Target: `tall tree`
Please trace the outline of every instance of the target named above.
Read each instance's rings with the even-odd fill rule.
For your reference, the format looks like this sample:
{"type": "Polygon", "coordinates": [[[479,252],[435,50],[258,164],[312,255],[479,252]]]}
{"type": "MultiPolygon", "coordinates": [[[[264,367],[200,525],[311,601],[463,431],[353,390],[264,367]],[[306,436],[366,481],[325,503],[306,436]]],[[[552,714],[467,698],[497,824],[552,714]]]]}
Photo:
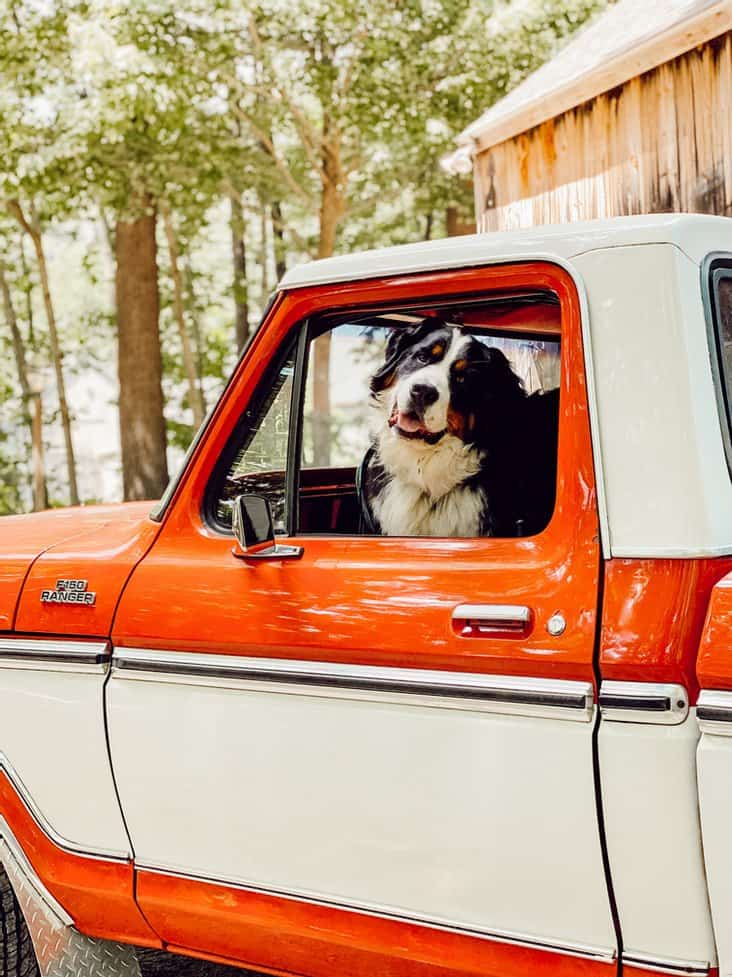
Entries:
{"type": "Polygon", "coordinates": [[[67,397],[62,352],[51,288],[40,220],[35,207],[31,201],[28,215],[17,198],[7,202],[8,210],[31,240],[36,256],[40,279],[42,296],[51,348],[52,362],[55,375],[65,450],[70,501],[72,505],[78,505],[80,500],[77,482],[76,462],[72,434],[71,418],[67,397]]]}
{"type": "Polygon", "coordinates": [[[43,218],[56,216],[73,205],[66,187],[61,189],[56,154],[51,150],[65,102],[64,74],[69,57],[68,13],[73,4],[72,0],[61,8],[30,4],[12,4],[9,10],[0,12],[0,50],[12,51],[13,56],[0,60],[0,135],[3,145],[4,166],[0,170],[0,204],[14,219],[31,241],[37,263],[53,368],[55,374],[66,461],[69,500],[74,505],[79,503],[71,414],[67,396],[62,344],[51,287],[43,233],[43,218]]]}
{"type": "Polygon", "coordinates": [[[166,443],[160,343],[160,268],[169,272],[172,295],[171,309],[194,427],[202,422],[206,407],[189,327],[182,262],[184,241],[179,224],[200,222],[221,184],[214,148],[222,125],[219,114],[210,112],[197,94],[182,51],[168,50],[169,60],[157,53],[171,15],[170,5],[130,5],[119,0],[102,0],[90,10],[92,15],[77,23],[78,47],[93,58],[94,48],[104,45],[107,57],[93,61],[93,71],[81,55],[77,58],[80,68],[87,66],[82,99],[87,103],[86,123],[78,139],[89,197],[115,216],[116,298],[120,392],[120,424],[125,498],[159,496],[167,480],[166,443]],[[156,250],[156,227],[159,216],[167,245],[165,258],[156,250]]]}
{"type": "Polygon", "coordinates": [[[48,499],[45,470],[40,391],[36,390],[32,385],[25,340],[22,334],[16,313],[9,280],[3,259],[0,255],[0,290],[6,323],[10,331],[19,384],[21,389],[23,408],[23,416],[28,429],[31,447],[32,487],[33,510],[38,511],[45,509],[48,505],[48,499]]]}
{"type": "Polygon", "coordinates": [[[281,201],[275,199],[270,207],[273,231],[274,245],[275,267],[277,282],[285,275],[287,269],[286,258],[286,253],[285,226],[283,216],[281,201]]]}
{"type": "Polygon", "coordinates": [[[167,483],[166,438],[162,389],[162,365],[159,334],[159,304],[155,213],[150,197],[140,196],[136,213],[120,217],[116,226],[116,285],[118,332],[119,409],[124,499],[153,499],[159,497],[167,483]]]}
{"type": "Polygon", "coordinates": [[[245,232],[246,228],[244,211],[241,195],[238,191],[231,189],[229,194],[230,212],[230,229],[232,246],[233,292],[235,312],[235,331],[237,348],[240,352],[246,344],[250,333],[246,240],[245,232]]]}
{"type": "Polygon", "coordinates": [[[181,343],[183,363],[188,385],[188,392],[194,420],[194,424],[197,429],[203,422],[206,411],[197,362],[186,320],[183,277],[180,265],[180,252],[178,239],[169,206],[166,201],[161,201],[160,207],[168,249],[173,289],[173,311],[181,343]]]}

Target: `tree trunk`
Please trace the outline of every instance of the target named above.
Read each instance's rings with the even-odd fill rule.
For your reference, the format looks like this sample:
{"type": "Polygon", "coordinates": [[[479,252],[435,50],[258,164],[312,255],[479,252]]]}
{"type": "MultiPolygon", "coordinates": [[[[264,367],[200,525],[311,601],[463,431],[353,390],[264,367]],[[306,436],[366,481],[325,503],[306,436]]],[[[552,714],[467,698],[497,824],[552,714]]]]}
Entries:
{"type": "Polygon", "coordinates": [[[0,290],[2,294],[5,317],[11,333],[15,360],[23,401],[23,418],[29,430],[31,442],[33,511],[40,511],[48,507],[47,489],[43,451],[42,426],[42,413],[40,392],[32,388],[29,377],[25,346],[19,327],[10,289],[2,262],[0,262],[0,290]]]}
{"type": "Polygon", "coordinates": [[[284,225],[281,205],[279,201],[274,201],[271,206],[271,210],[276,276],[278,282],[283,278],[286,272],[286,248],[284,236],[284,225]]]}
{"type": "Polygon", "coordinates": [[[114,235],[114,231],[111,226],[104,208],[100,203],[99,208],[99,215],[103,238],[106,246],[104,250],[104,259],[106,267],[106,271],[111,285],[111,307],[116,308],[116,297],[114,279],[115,279],[116,257],[116,253],[114,235]]]}
{"type": "Polygon", "coordinates": [[[8,207],[21,226],[30,236],[36,255],[38,265],[44,308],[46,316],[53,364],[56,378],[58,400],[64,439],[70,499],[71,505],[78,505],[80,500],[78,492],[76,468],[72,436],[70,415],[67,401],[63,365],[63,356],[60,345],[54,308],[51,295],[47,264],[40,223],[33,211],[30,222],[26,216],[19,202],[13,200],[8,207]]]}
{"type": "Polygon", "coordinates": [[[235,307],[235,330],[237,349],[241,352],[249,337],[250,328],[249,323],[248,292],[245,234],[245,219],[240,195],[232,193],[230,197],[230,224],[232,244],[233,276],[233,291],[235,307]]]}
{"type": "Polygon", "coordinates": [[[34,320],[32,288],[25,250],[25,235],[21,232],[19,243],[19,247],[24,285],[23,289],[25,300],[25,317],[28,324],[28,343],[31,348],[35,348],[35,337],[34,320]]]}
{"type": "MultiPolygon", "coordinates": [[[[189,315],[191,323],[194,343],[195,356],[197,373],[200,379],[201,385],[205,370],[205,366],[203,352],[203,336],[197,311],[196,302],[193,273],[189,263],[186,263],[185,277],[186,287],[189,299],[189,315]]],[[[204,404],[204,408],[207,409],[203,388],[201,388],[204,404]]]]}
{"type": "MultiPolygon", "coordinates": [[[[315,343],[313,357],[313,448],[314,466],[319,467],[329,467],[331,460],[331,413],[330,388],[331,333],[326,331],[315,343]]],[[[319,259],[331,256],[334,250],[338,222],[343,214],[344,206],[336,175],[330,172],[328,156],[324,160],[320,214],[318,250],[316,255],[319,259]]]]}
{"type": "Polygon", "coordinates": [[[195,428],[198,429],[203,422],[206,411],[194,354],[185,320],[182,278],[179,261],[179,250],[177,238],[168,206],[161,206],[161,210],[170,259],[173,288],[173,299],[174,315],[182,346],[183,363],[188,385],[189,399],[193,414],[195,428]]]}
{"type": "Polygon", "coordinates": [[[261,278],[262,300],[262,306],[264,306],[269,296],[268,259],[268,244],[267,221],[268,216],[266,207],[262,204],[260,210],[261,253],[261,278]]]}
{"type": "Polygon", "coordinates": [[[115,281],[118,329],[119,417],[120,421],[124,499],[154,499],[161,495],[167,483],[166,438],[162,388],[162,361],[160,348],[158,274],[155,232],[155,216],[150,198],[146,195],[140,202],[147,212],[136,218],[117,222],[115,231],[116,265],[115,281]]]}
{"type": "Polygon", "coordinates": [[[343,201],[338,188],[331,178],[326,178],[323,183],[319,221],[319,233],[317,255],[318,259],[330,257],[334,254],[337,228],[338,223],[343,214],[343,201]]]}

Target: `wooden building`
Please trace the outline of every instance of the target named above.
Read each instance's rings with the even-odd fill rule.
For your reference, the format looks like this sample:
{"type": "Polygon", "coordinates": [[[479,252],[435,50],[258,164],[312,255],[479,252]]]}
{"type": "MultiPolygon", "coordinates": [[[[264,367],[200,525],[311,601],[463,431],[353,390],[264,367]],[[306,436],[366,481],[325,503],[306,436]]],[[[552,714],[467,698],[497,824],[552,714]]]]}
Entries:
{"type": "Polygon", "coordinates": [[[486,112],[460,136],[458,150],[447,163],[457,172],[473,167],[477,230],[496,230],[630,214],[669,211],[692,211],[732,215],[732,0],[619,0],[582,30],[552,59],[486,112]]]}

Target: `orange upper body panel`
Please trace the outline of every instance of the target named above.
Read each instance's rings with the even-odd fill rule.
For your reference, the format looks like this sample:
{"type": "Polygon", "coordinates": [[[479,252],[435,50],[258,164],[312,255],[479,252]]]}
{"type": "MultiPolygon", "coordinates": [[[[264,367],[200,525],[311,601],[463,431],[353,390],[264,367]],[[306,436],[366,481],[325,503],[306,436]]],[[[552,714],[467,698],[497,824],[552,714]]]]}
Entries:
{"type": "Polygon", "coordinates": [[[732,573],[728,573],[714,588],[710,602],[700,646],[697,664],[697,675],[700,687],[709,689],[732,690],[732,573]]]}
{"type": "Polygon", "coordinates": [[[283,658],[299,658],[397,666],[417,666],[592,681],[599,560],[599,536],[578,296],[569,274],[552,264],[536,262],[295,291],[277,302],[240,365],[181,481],[154,547],[135,572],[123,596],[112,634],[116,645],[283,658]],[[310,315],[338,310],[411,300],[532,288],[552,290],[560,300],[563,338],[556,508],[549,526],[540,536],[515,539],[428,539],[303,536],[304,554],[299,562],[251,565],[232,556],[232,539],[212,529],[201,516],[205,490],[213,469],[266,370],[284,344],[310,315]],[[455,605],[471,602],[529,605],[533,613],[533,628],[524,636],[465,639],[452,630],[450,614],[455,605]],[[561,640],[547,633],[547,620],[560,611],[568,622],[561,640]]]}
{"type": "MultiPolygon", "coordinates": [[[[603,679],[620,681],[677,683],[687,687],[692,705],[696,700],[698,685],[696,675],[697,653],[711,594],[718,591],[717,582],[732,570],[732,557],[703,559],[612,559],[605,564],[600,657],[600,671],[603,679]]],[[[732,588],[723,591],[729,595],[728,628],[732,626],[732,588]]],[[[729,656],[729,675],[732,682],[732,656],[729,656]]]]}
{"type": "MultiPolygon", "coordinates": [[[[40,513],[3,517],[0,521],[0,630],[13,630],[18,602],[25,578],[36,559],[49,548],[63,543],[83,533],[87,534],[109,522],[113,512],[119,512],[120,506],[93,506],[51,510],[40,513]]],[[[142,517],[142,512],[138,512],[138,519],[142,517]]]]}
{"type": "Polygon", "coordinates": [[[5,518],[0,523],[0,630],[80,636],[107,636],[121,591],[132,569],[150,546],[159,528],[148,516],[151,502],[82,507],[5,518]],[[57,579],[88,580],[88,590],[96,593],[95,604],[47,604],[40,601],[42,590],[55,590],[57,579]]]}

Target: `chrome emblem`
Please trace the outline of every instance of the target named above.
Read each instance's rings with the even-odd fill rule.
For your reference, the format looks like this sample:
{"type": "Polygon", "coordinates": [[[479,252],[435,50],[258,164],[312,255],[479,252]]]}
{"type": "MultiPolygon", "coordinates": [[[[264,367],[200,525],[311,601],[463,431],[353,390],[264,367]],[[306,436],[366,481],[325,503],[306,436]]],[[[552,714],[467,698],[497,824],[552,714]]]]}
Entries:
{"type": "Polygon", "coordinates": [[[42,603],[65,604],[73,604],[94,605],[96,601],[96,592],[87,591],[88,581],[76,579],[58,579],[54,590],[43,590],[40,599],[42,603]]]}

